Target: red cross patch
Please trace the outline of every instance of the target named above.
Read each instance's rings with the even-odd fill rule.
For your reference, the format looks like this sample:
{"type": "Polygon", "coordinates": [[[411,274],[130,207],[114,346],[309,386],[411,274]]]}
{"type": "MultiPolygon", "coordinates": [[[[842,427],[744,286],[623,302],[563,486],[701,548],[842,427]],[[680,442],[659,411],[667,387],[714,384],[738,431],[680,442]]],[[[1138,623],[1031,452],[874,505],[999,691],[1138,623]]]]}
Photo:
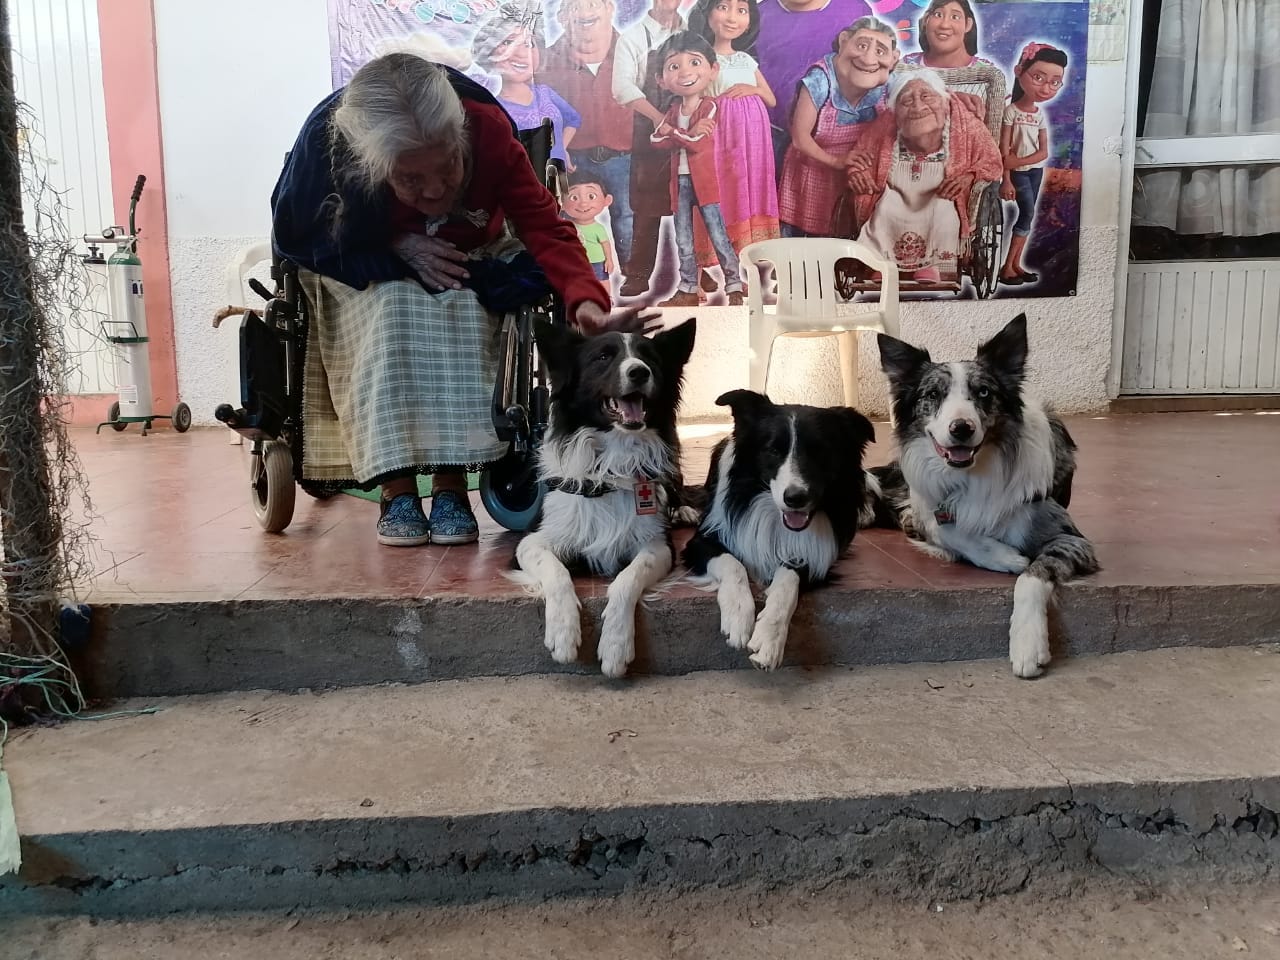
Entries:
{"type": "Polygon", "coordinates": [[[633,487],[637,515],[654,515],[657,510],[657,493],[655,485],[646,478],[638,478],[633,487]]]}

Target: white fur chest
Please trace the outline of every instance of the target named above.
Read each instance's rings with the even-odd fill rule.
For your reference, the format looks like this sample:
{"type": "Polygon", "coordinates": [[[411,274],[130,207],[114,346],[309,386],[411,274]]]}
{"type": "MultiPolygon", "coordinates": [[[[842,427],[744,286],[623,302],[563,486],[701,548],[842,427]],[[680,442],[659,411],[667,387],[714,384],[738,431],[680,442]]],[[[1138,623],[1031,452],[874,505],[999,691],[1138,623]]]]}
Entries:
{"type": "Polygon", "coordinates": [[[563,562],[583,561],[596,573],[613,575],[626,565],[643,545],[665,535],[668,526],[667,491],[658,480],[670,478],[673,457],[670,448],[652,431],[635,432],[582,430],[566,438],[549,438],[540,450],[540,476],[611,485],[614,489],[596,498],[558,490],[547,491],[539,530],[554,553],[563,562]],[[638,513],[635,484],[644,479],[654,483],[657,509],[652,513],[638,513]]]}

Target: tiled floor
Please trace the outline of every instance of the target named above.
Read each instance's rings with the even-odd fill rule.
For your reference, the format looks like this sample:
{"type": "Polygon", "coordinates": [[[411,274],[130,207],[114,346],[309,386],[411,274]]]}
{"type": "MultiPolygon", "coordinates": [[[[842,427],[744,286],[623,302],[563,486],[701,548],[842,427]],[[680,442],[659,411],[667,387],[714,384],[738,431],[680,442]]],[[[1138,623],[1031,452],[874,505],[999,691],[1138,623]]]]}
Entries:
{"type": "MultiPolygon", "coordinates": [[[[516,538],[481,515],[481,543],[464,547],[387,548],[375,542],[376,505],[346,495],[318,503],[299,492],[294,522],[283,535],[265,535],[257,525],[248,501],[246,447],[232,446],[220,427],[178,435],[161,429],[149,437],[78,429],[74,440],[91,483],[94,579],[87,593],[95,601],[325,597],[510,596],[519,592],[505,577],[516,538]]],[[[1182,414],[1073,418],[1069,426],[1081,449],[1072,512],[1082,530],[1096,541],[1105,570],[1095,579],[1101,584],[1204,585],[1227,583],[1280,583],[1280,416],[1250,413],[1182,414]]],[[[932,561],[889,530],[859,533],[835,590],[887,587],[958,587],[1008,581],[1003,575],[932,561]]],[[[701,479],[715,433],[696,427],[685,441],[689,480],[701,479]]],[[[883,441],[872,450],[872,463],[887,461],[892,448],[883,441]]],[[[603,584],[586,580],[579,585],[584,597],[603,590],[603,584]]]]}

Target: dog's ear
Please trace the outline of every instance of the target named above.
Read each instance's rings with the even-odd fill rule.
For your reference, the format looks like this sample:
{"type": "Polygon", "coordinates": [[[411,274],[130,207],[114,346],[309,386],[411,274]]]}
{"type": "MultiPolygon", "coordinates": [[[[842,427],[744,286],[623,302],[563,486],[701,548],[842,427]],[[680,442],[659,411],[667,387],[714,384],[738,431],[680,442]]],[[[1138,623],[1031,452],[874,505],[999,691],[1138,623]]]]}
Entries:
{"type": "Polygon", "coordinates": [[[568,326],[554,324],[542,317],[536,317],[534,323],[534,335],[539,352],[546,363],[552,384],[559,386],[566,382],[573,367],[572,358],[577,348],[586,338],[568,326]]]}
{"type": "Polygon", "coordinates": [[[1023,379],[1028,351],[1026,320],[1026,313],[1020,313],[992,338],[980,346],[977,351],[977,360],[982,363],[998,376],[1007,377],[1019,382],[1023,379]]]}
{"type": "Polygon", "coordinates": [[[678,326],[661,331],[653,337],[653,341],[664,361],[664,365],[669,369],[683,368],[690,358],[694,345],[696,329],[696,318],[690,318],[678,326]]]}
{"type": "Polygon", "coordinates": [[[728,406],[731,410],[735,422],[744,417],[750,420],[759,419],[773,410],[774,404],[766,395],[747,389],[737,389],[725,393],[718,397],[715,402],[717,406],[728,406]]]}
{"type": "Polygon", "coordinates": [[[842,441],[852,445],[858,450],[860,455],[864,453],[867,445],[875,441],[874,428],[870,420],[860,412],[852,408],[847,407],[838,409],[841,424],[844,434],[842,441]]]}
{"type": "Polygon", "coordinates": [[[881,359],[882,370],[886,373],[891,382],[901,382],[911,379],[931,358],[928,351],[913,346],[903,341],[884,333],[879,333],[877,337],[881,359]]]}

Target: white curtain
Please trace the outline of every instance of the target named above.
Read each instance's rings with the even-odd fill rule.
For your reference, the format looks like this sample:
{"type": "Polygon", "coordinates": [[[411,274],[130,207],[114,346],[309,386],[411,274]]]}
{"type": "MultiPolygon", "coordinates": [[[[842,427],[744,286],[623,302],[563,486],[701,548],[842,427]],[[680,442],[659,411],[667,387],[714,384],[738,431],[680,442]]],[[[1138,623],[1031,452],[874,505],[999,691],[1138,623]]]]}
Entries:
{"type": "MultiPolygon", "coordinates": [[[[1143,137],[1160,138],[1280,132],[1280,0],[1162,0],[1154,68],[1143,137]]],[[[1280,165],[1157,170],[1139,173],[1134,200],[1134,224],[1164,226],[1181,234],[1206,234],[1247,237],[1280,231],[1280,165]]]]}

